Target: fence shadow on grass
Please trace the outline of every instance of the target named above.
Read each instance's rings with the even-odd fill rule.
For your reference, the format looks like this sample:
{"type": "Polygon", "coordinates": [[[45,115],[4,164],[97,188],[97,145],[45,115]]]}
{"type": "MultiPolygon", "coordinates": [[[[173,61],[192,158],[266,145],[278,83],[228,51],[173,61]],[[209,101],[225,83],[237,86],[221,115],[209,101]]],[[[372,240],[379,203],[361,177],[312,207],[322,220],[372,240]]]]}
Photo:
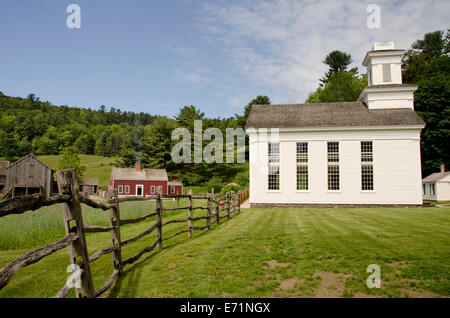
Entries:
{"type": "MultiPolygon", "coordinates": [[[[76,174],[74,168],[57,172],[59,195],[50,198],[46,198],[36,195],[10,199],[0,202],[0,217],[12,214],[21,214],[30,210],[36,210],[44,206],[62,203],[62,213],[66,236],[62,239],[19,257],[0,269],[0,290],[6,286],[10,280],[21,268],[35,263],[61,249],[68,247],[70,260],[74,271],[78,271],[80,284],[75,284],[75,294],[77,298],[86,297],[91,298],[98,297],[108,290],[117,282],[117,288],[112,291],[111,296],[117,295],[114,290],[120,290],[121,282],[118,278],[122,275],[132,274],[141,277],[136,272],[140,273],[145,262],[159,253],[153,251],[156,247],[160,251],[163,247],[163,242],[184,233],[188,233],[188,238],[192,238],[194,231],[210,230],[213,223],[220,224],[222,218],[230,219],[240,211],[241,193],[228,192],[225,196],[220,197],[212,192],[202,196],[194,196],[190,190],[188,194],[176,195],[163,195],[160,191],[156,196],[138,197],[134,196],[119,198],[117,192],[113,193],[112,198],[105,203],[95,201],[80,195],[76,174]],[[112,253],[113,267],[113,272],[105,284],[95,291],[90,264],[102,257],[102,255],[112,253]],[[156,201],[156,211],[136,218],[126,219],[120,219],[120,203],[124,202],[148,200],[156,201]],[[83,223],[82,203],[94,208],[109,212],[110,226],[100,226],[83,223]],[[89,257],[86,239],[86,233],[96,233],[99,232],[111,232],[111,245],[95,252],[89,257]],[[155,216],[155,223],[142,233],[126,240],[121,240],[121,225],[139,223],[155,216]],[[122,247],[137,241],[154,232],[156,237],[155,241],[133,256],[122,260],[122,247]],[[178,199],[187,198],[189,203],[187,206],[165,207],[162,199],[178,199]],[[179,230],[165,237],[162,230],[166,225],[187,223],[187,228],[179,230]],[[164,211],[176,211],[187,210],[187,218],[165,220],[164,211]],[[206,206],[194,206],[193,200],[198,200],[206,202],[206,206]],[[131,272],[124,271],[124,267],[134,263],[138,265],[130,268],[131,272]],[[206,225],[198,227],[195,222],[206,219],[206,225]],[[206,211],[205,215],[195,216],[194,210],[206,211]],[[147,252],[151,254],[142,259],[147,252]]],[[[66,296],[72,288],[65,284],[55,297],[62,298],[66,296]]],[[[135,287],[129,286],[130,290],[135,294],[135,287]]],[[[135,285],[135,279],[131,279],[131,285],[135,285]]]]}

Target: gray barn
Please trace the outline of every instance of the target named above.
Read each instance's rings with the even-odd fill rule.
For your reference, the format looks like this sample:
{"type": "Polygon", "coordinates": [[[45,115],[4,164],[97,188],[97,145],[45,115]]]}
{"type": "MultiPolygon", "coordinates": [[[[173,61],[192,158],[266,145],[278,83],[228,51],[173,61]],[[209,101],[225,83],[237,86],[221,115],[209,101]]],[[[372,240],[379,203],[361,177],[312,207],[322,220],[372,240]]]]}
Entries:
{"type": "Polygon", "coordinates": [[[0,161],[0,193],[2,192],[6,185],[7,171],[9,163],[8,161],[0,161]]]}
{"type": "Polygon", "coordinates": [[[14,197],[34,194],[39,193],[46,197],[50,197],[53,189],[53,171],[47,166],[35,157],[33,153],[30,154],[20,159],[9,166],[8,169],[6,184],[6,191],[7,197],[14,197]]]}
{"type": "Polygon", "coordinates": [[[99,183],[97,178],[84,178],[83,177],[81,189],[82,187],[82,193],[85,195],[93,194],[97,194],[98,192],[98,187],[99,183]]]}

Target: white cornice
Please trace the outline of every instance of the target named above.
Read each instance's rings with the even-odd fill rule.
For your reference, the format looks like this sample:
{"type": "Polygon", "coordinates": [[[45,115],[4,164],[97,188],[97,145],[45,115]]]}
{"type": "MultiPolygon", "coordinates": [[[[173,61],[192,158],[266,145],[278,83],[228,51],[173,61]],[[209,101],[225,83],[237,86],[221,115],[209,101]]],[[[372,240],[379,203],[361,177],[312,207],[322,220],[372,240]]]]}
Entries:
{"type": "MultiPolygon", "coordinates": [[[[387,125],[383,126],[350,126],[346,127],[342,126],[313,127],[293,128],[279,128],[279,133],[286,132],[301,132],[324,131],[354,131],[361,130],[365,131],[382,130],[414,130],[423,129],[426,125],[387,125]]],[[[258,129],[250,128],[245,131],[249,134],[254,134],[258,132],[258,129]]]]}

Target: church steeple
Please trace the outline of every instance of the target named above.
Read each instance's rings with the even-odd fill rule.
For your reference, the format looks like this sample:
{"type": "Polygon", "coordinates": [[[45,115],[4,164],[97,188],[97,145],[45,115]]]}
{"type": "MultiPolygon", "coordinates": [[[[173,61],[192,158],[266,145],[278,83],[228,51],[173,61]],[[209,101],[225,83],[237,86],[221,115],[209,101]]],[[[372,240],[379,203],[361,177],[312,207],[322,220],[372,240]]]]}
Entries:
{"type": "Polygon", "coordinates": [[[414,85],[402,84],[402,79],[401,60],[406,50],[395,49],[394,42],[382,43],[375,42],[371,51],[367,52],[362,64],[367,67],[368,83],[369,86],[365,88],[357,100],[365,102],[369,109],[408,108],[414,109],[413,102],[413,93],[418,87],[414,85]]]}

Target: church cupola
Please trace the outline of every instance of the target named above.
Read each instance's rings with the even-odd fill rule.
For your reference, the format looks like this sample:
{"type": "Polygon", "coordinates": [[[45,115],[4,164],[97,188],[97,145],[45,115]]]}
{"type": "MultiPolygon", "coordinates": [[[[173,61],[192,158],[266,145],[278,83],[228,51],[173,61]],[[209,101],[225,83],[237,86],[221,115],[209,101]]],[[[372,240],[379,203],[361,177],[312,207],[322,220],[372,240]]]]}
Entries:
{"type": "Polygon", "coordinates": [[[363,62],[363,66],[367,67],[368,85],[362,92],[358,99],[367,105],[369,109],[414,108],[413,103],[413,94],[417,87],[416,85],[402,84],[402,60],[405,50],[395,49],[394,42],[382,43],[375,42],[371,51],[367,52],[363,62]]]}

